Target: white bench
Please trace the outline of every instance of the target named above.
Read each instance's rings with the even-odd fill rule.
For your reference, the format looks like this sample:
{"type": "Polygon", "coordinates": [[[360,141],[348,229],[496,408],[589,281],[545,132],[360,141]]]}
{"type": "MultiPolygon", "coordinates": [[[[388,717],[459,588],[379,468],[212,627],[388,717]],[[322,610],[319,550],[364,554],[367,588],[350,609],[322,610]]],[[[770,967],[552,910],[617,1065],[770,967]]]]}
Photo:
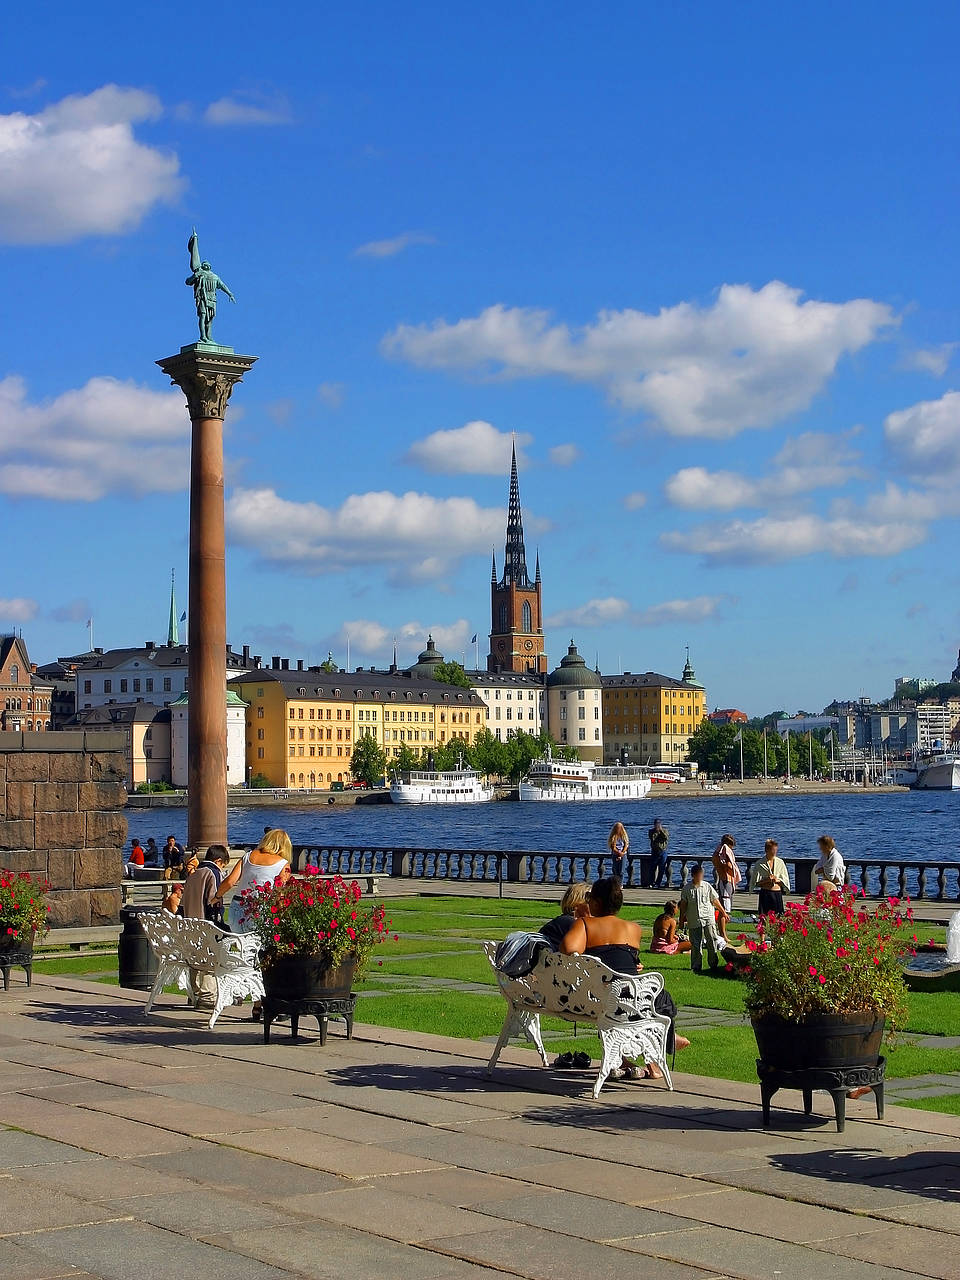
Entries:
{"type": "Polygon", "coordinates": [[[607,1077],[624,1060],[642,1059],[659,1067],[669,1090],[673,1089],[666,1048],[671,1019],[654,1011],[654,1001],[664,986],[661,973],[648,972],[634,976],[615,972],[594,957],[542,952],[532,973],[519,978],[509,978],[495,968],[496,943],[489,941],[482,944],[508,1007],[501,1033],[486,1070],[490,1078],[502,1050],[511,1037],[523,1035],[536,1046],[544,1066],[548,1065],[540,1031],[541,1014],[569,1021],[593,1023],[598,1030],[603,1051],[599,1072],[592,1093],[597,1098],[607,1077]]]}
{"type": "Polygon", "coordinates": [[[190,970],[216,978],[217,993],[209,1024],[211,1030],[222,1010],[236,1000],[249,995],[255,1000],[263,1000],[264,990],[258,960],[260,941],[255,935],[228,933],[208,921],[183,918],[163,910],[140,917],[151,946],[158,958],[158,973],[145,1007],[145,1014],[149,1013],[166,985],[175,983],[193,999],[190,970]]]}

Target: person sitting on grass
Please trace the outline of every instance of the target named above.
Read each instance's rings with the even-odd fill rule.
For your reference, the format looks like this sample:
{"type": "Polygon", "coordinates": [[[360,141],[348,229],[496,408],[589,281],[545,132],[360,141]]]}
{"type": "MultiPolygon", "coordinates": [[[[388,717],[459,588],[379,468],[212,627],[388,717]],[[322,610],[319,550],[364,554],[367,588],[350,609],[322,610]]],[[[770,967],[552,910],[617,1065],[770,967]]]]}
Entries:
{"type": "MultiPolygon", "coordinates": [[[[641,972],[643,967],[639,959],[642,931],[638,923],[622,919],[618,914],[623,904],[623,893],[620,881],[615,877],[605,877],[595,881],[590,890],[586,914],[580,915],[562,941],[561,950],[564,954],[592,955],[614,971],[629,976],[641,972]]],[[[664,988],[654,1002],[655,1011],[671,1019],[667,1042],[667,1052],[673,1052],[674,1046],[683,1048],[675,1037],[676,1005],[664,988]]],[[[616,1079],[662,1079],[662,1073],[656,1064],[650,1063],[642,1069],[625,1059],[619,1069],[611,1075],[616,1079]]]]}
{"type": "Polygon", "coordinates": [[[662,912],[653,923],[650,949],[651,953],[671,955],[689,952],[692,946],[688,940],[678,938],[677,902],[669,899],[665,904],[662,912]]]}

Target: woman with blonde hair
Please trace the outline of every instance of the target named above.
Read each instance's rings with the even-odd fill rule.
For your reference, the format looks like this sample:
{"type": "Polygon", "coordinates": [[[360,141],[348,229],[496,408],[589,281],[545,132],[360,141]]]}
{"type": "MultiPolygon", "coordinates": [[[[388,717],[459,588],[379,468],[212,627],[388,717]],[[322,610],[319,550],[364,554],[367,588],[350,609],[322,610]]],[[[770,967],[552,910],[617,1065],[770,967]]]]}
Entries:
{"type": "Polygon", "coordinates": [[[243,896],[246,891],[279,881],[283,884],[290,876],[290,860],[292,856],[292,843],[288,834],[282,829],[271,829],[264,834],[256,848],[239,860],[222,882],[218,894],[222,898],[231,889],[235,890],[230,906],[229,921],[231,931],[238,933],[251,932],[246,923],[243,896]]]}
{"type": "Polygon", "coordinates": [[[629,848],[629,837],[622,823],[618,821],[613,825],[608,838],[608,847],[612,855],[612,874],[622,881],[623,877],[623,864],[629,848]]]}
{"type": "Polygon", "coordinates": [[[577,882],[570,885],[565,892],[560,905],[561,914],[547,922],[540,928],[539,933],[548,939],[554,950],[559,950],[564,938],[578,918],[587,912],[587,903],[590,892],[590,885],[585,882],[577,882]]]}

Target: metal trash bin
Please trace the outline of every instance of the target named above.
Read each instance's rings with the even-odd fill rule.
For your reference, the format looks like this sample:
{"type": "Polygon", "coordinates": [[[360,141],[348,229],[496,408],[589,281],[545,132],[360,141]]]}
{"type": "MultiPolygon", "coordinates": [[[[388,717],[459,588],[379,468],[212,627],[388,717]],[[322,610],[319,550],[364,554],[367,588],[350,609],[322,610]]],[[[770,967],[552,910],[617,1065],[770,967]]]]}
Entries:
{"type": "Polygon", "coordinates": [[[151,990],[157,975],[158,963],[156,955],[151,947],[142,923],[142,917],[158,913],[162,908],[158,906],[126,906],[121,908],[120,915],[123,928],[118,942],[118,963],[119,985],[125,988],[146,991],[151,990]]]}

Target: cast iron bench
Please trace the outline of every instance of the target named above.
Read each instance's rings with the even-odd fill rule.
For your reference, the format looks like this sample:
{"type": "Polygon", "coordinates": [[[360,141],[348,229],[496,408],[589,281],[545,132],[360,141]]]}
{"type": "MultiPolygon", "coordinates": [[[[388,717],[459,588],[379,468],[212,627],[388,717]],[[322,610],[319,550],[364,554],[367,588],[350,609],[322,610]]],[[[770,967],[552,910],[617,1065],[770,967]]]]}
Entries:
{"type": "Polygon", "coordinates": [[[673,1089],[666,1048],[671,1019],[654,1011],[654,1001],[664,985],[661,973],[647,972],[633,976],[614,972],[595,957],[542,952],[532,973],[519,978],[510,978],[495,969],[496,942],[488,941],[482,944],[496,975],[498,986],[508,1006],[503,1027],[487,1068],[489,1079],[503,1048],[511,1037],[526,1036],[536,1047],[545,1068],[548,1064],[540,1032],[540,1015],[596,1025],[603,1051],[599,1072],[593,1088],[593,1096],[597,1098],[607,1077],[624,1060],[639,1058],[659,1066],[668,1089],[673,1089]]]}
{"type": "Polygon", "coordinates": [[[227,933],[211,922],[197,919],[187,919],[162,911],[141,916],[141,921],[151,946],[158,958],[157,976],[145,1006],[145,1014],[149,1014],[164,987],[174,983],[187,993],[192,1003],[196,1005],[190,980],[190,970],[215,977],[217,994],[208,1025],[212,1029],[223,1008],[248,995],[258,1002],[264,998],[264,990],[258,962],[260,942],[256,935],[227,933]]]}

